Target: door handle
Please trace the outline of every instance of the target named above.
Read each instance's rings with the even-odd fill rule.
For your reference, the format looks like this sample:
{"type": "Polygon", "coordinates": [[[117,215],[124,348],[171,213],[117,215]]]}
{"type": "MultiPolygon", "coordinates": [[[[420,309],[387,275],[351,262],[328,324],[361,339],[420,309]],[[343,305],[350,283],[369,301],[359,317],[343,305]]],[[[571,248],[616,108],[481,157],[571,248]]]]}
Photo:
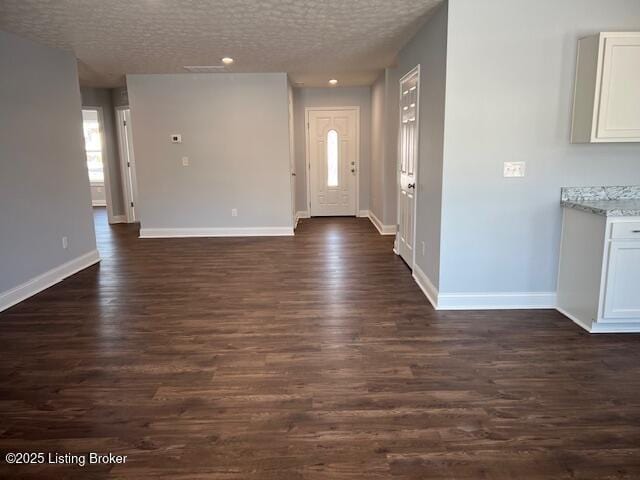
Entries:
{"type": "Polygon", "coordinates": [[[292,175],[290,176],[294,176],[295,178],[296,174],[295,172],[290,174],[292,175]]]}
{"type": "Polygon", "coordinates": [[[353,173],[355,173],[356,170],[354,169],[356,168],[352,168],[351,171],[353,173]]]}
{"type": "Polygon", "coordinates": [[[407,188],[414,189],[415,187],[415,183],[411,184],[409,184],[408,183],[407,188]]]}

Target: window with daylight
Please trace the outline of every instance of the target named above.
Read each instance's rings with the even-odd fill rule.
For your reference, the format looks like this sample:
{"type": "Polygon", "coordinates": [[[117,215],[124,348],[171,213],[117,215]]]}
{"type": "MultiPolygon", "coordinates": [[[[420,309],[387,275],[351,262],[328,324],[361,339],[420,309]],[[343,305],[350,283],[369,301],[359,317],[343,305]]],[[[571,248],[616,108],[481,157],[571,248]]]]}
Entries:
{"type": "Polygon", "coordinates": [[[87,161],[87,165],[90,183],[104,183],[104,179],[102,157],[102,150],[100,130],[98,111],[94,110],[82,110],[83,122],[83,128],[87,161]]]}
{"type": "Polygon", "coordinates": [[[338,186],[338,165],[339,161],[338,154],[338,134],[336,130],[330,130],[327,134],[327,186],[332,187],[338,186]]]}

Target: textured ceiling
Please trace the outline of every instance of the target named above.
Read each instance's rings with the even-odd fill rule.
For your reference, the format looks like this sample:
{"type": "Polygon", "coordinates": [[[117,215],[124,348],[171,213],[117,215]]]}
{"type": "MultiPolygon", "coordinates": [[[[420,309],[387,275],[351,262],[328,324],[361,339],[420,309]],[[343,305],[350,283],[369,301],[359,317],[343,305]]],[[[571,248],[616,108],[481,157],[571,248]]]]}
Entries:
{"type": "Polygon", "coordinates": [[[289,72],[294,82],[304,82],[305,86],[326,86],[328,78],[337,77],[342,85],[364,85],[372,83],[380,70],[392,64],[395,55],[443,0],[55,0],[0,0],[0,29],[25,37],[46,45],[71,50],[78,59],[81,84],[106,87],[124,85],[124,74],[185,72],[184,65],[218,65],[221,57],[232,56],[237,62],[228,70],[236,72],[289,72]]]}

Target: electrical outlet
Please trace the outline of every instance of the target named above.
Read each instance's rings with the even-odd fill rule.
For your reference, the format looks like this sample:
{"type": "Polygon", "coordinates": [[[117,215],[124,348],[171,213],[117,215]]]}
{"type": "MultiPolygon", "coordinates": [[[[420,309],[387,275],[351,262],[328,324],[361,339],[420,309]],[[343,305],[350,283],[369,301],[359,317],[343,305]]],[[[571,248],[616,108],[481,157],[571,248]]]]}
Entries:
{"type": "Polygon", "coordinates": [[[525,172],[526,162],[504,162],[503,173],[504,177],[525,177],[525,172]]]}
{"type": "Polygon", "coordinates": [[[424,241],[421,241],[422,252],[422,256],[425,256],[426,252],[426,245],[424,241]]]}
{"type": "Polygon", "coordinates": [[[236,217],[238,216],[238,212],[235,208],[231,210],[231,213],[232,217],[236,217]]]}
{"type": "Polygon", "coordinates": [[[63,249],[68,249],[68,238],[67,236],[63,236],[62,239],[62,245],[63,249]]]}
{"type": "Polygon", "coordinates": [[[171,134],[171,142],[174,143],[182,143],[182,139],[181,134],[171,134]]]}
{"type": "Polygon", "coordinates": [[[186,167],[189,166],[189,158],[185,156],[186,157],[182,157],[182,166],[186,167]]]}

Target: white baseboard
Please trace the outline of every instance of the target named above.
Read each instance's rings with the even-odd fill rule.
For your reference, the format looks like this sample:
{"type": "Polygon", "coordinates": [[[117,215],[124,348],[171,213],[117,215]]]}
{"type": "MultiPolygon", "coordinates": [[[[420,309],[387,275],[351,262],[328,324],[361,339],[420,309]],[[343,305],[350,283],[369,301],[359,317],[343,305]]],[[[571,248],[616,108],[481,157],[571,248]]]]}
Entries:
{"type": "Polygon", "coordinates": [[[608,323],[604,324],[601,322],[594,322],[590,331],[590,333],[596,333],[594,334],[603,333],[640,333],[640,322],[616,323],[608,323]]]}
{"type": "Polygon", "coordinates": [[[372,211],[368,210],[361,210],[359,216],[363,217],[367,217],[376,228],[381,235],[396,235],[396,225],[384,225],[376,215],[372,211]]]}
{"type": "Polygon", "coordinates": [[[640,322],[620,322],[616,323],[612,322],[594,322],[588,323],[581,319],[566,311],[560,307],[556,307],[556,310],[571,320],[586,331],[590,333],[640,333],[640,322]]]}
{"type": "Polygon", "coordinates": [[[439,293],[438,298],[438,309],[443,310],[489,310],[512,309],[554,309],[556,305],[556,296],[555,292],[479,292],[477,293],[439,293]]]}
{"type": "Polygon", "coordinates": [[[437,301],[438,297],[438,291],[431,281],[423,271],[416,265],[414,265],[413,273],[412,275],[415,281],[421,289],[427,298],[434,308],[434,309],[438,310],[438,305],[437,301]]]}
{"type": "Polygon", "coordinates": [[[196,237],[216,237],[277,236],[290,236],[294,234],[293,227],[244,227],[240,228],[141,228],[139,238],[173,238],[196,237]]]}
{"type": "Polygon", "coordinates": [[[560,307],[556,307],[557,311],[571,320],[577,325],[579,326],[588,332],[591,333],[591,324],[587,324],[582,320],[571,314],[560,307]]]}
{"type": "Polygon", "coordinates": [[[296,227],[297,228],[298,223],[300,219],[305,218],[310,218],[309,212],[307,211],[297,211],[295,215],[294,231],[296,227]]]}
{"type": "Polygon", "coordinates": [[[108,223],[112,224],[123,223],[127,223],[127,220],[126,215],[118,215],[116,216],[112,216],[111,221],[108,223]]]}
{"type": "Polygon", "coordinates": [[[556,309],[556,292],[490,292],[468,293],[440,293],[422,270],[414,264],[413,278],[423,291],[436,310],[490,310],[513,309],[556,309]]]}
{"type": "Polygon", "coordinates": [[[44,290],[70,276],[100,261],[100,257],[97,250],[93,250],[31,279],[7,291],[0,293],[0,312],[44,290]]]}

